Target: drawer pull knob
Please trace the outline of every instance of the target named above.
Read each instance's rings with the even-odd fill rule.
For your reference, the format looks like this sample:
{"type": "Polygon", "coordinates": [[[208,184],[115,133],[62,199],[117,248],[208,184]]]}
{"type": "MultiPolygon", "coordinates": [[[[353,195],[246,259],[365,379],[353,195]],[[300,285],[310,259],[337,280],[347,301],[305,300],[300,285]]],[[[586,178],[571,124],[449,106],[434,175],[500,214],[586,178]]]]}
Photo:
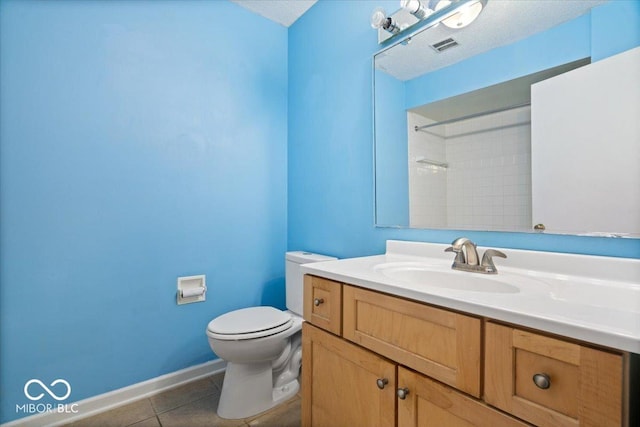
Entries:
{"type": "Polygon", "coordinates": [[[388,379],[384,378],[380,378],[376,381],[378,389],[384,389],[385,387],[388,383],[388,379]]]}
{"type": "Polygon", "coordinates": [[[409,393],[409,389],[407,388],[399,388],[397,391],[397,396],[398,398],[403,400],[406,399],[406,398],[409,393]]]}
{"type": "Polygon", "coordinates": [[[538,374],[533,375],[533,381],[538,388],[542,389],[546,389],[550,388],[551,384],[550,377],[546,374],[542,373],[538,373],[538,374]]]}
{"type": "Polygon", "coordinates": [[[320,298],[315,298],[314,300],[314,304],[316,307],[324,303],[324,299],[320,298]]]}

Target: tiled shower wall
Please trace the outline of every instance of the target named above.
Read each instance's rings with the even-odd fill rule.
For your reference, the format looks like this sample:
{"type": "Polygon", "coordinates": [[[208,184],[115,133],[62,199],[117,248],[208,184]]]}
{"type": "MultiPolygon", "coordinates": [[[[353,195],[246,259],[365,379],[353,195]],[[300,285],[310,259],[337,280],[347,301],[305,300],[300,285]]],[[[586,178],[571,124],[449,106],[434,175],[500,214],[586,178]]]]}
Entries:
{"type": "Polygon", "coordinates": [[[413,112],[408,112],[408,127],[409,195],[409,205],[410,226],[420,228],[441,228],[447,226],[447,169],[419,162],[426,159],[438,162],[446,162],[446,140],[443,135],[435,132],[416,132],[413,127],[429,124],[434,122],[413,112]]]}
{"type": "Polygon", "coordinates": [[[414,125],[428,124],[429,120],[411,112],[408,113],[409,133],[409,156],[410,216],[411,226],[423,228],[440,227],[465,229],[506,230],[531,230],[531,168],[530,149],[531,143],[530,120],[530,108],[528,106],[415,132],[414,125]],[[423,159],[447,163],[447,168],[418,162],[423,159]]]}

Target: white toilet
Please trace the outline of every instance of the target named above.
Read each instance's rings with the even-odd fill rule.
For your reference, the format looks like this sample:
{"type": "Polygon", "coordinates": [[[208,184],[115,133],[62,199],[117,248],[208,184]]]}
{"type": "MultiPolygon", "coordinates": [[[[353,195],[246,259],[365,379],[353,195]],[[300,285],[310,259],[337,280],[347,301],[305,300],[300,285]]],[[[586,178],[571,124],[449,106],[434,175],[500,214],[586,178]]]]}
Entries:
{"type": "Polygon", "coordinates": [[[207,331],[210,347],[221,358],[227,361],[227,366],[217,412],[221,418],[234,419],[249,417],[269,409],[294,396],[299,391],[299,377],[301,362],[301,335],[303,296],[303,275],[298,267],[302,264],[337,259],[332,257],[298,251],[286,253],[286,299],[287,311],[265,306],[240,309],[222,315],[209,322],[207,331]]]}

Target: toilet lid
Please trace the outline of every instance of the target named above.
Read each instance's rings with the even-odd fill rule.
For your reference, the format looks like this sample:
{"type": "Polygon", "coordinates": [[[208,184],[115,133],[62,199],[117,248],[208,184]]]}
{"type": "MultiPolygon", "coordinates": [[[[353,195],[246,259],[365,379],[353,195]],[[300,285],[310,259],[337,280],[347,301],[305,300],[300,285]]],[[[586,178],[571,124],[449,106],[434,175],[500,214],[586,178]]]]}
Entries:
{"type": "Polygon", "coordinates": [[[235,335],[254,334],[265,331],[265,335],[269,333],[274,333],[273,329],[285,330],[292,322],[291,314],[277,309],[273,307],[263,306],[258,307],[253,307],[236,310],[222,315],[209,322],[208,329],[212,333],[220,335],[235,335]]]}

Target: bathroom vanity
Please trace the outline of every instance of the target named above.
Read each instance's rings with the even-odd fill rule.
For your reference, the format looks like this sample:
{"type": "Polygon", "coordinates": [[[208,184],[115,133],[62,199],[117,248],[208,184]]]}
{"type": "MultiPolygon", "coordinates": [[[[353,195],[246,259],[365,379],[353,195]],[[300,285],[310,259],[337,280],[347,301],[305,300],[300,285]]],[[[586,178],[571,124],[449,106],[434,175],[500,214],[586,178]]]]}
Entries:
{"type": "Polygon", "coordinates": [[[339,260],[305,266],[303,343],[302,414],[303,426],[566,426],[638,426],[640,329],[640,260],[585,256],[504,249],[509,258],[497,260],[498,274],[490,275],[451,270],[452,255],[444,252],[447,245],[388,241],[386,255],[339,260]]]}

